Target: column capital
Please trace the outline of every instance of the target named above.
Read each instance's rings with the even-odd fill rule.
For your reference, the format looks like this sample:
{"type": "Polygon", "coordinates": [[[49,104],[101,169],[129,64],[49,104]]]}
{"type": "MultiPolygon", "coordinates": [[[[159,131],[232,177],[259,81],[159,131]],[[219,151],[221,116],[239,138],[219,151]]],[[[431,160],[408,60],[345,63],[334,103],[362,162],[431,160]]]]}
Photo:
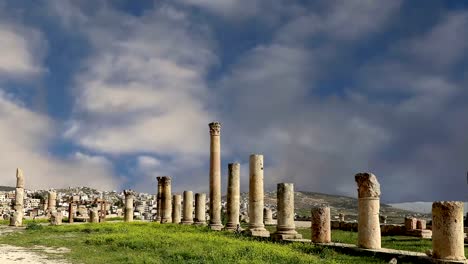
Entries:
{"type": "Polygon", "coordinates": [[[129,195],[133,196],[137,193],[136,192],[130,189],[126,190],[124,190],[124,194],[125,196],[129,196],[129,195]]]}
{"type": "Polygon", "coordinates": [[[219,122],[211,122],[213,123],[209,123],[210,135],[214,136],[218,136],[220,135],[221,123],[219,122]]]}
{"type": "Polygon", "coordinates": [[[358,198],[379,198],[381,194],[380,187],[380,185],[375,175],[371,173],[359,173],[355,175],[355,180],[358,186],[358,198]]]}

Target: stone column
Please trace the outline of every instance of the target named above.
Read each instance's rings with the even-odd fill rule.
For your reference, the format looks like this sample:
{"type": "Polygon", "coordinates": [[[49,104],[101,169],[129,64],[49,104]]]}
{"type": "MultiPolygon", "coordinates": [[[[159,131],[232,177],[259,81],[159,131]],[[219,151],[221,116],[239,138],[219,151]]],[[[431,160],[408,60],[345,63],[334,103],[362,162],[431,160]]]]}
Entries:
{"type": "Polygon", "coordinates": [[[57,211],[55,210],[51,213],[50,224],[53,225],[61,225],[62,223],[62,218],[63,216],[61,211],[57,211]]]}
{"type": "Polygon", "coordinates": [[[162,178],[161,176],[162,185],[161,206],[162,204],[161,211],[161,223],[170,223],[172,220],[172,207],[171,186],[171,177],[167,176],[163,176],[162,178]]]}
{"type": "Polygon", "coordinates": [[[405,217],[404,221],[405,229],[408,230],[413,230],[417,228],[417,219],[413,217],[405,217]]]}
{"type": "Polygon", "coordinates": [[[157,218],[156,216],[157,221],[159,221],[161,220],[162,212],[162,205],[161,200],[163,189],[162,181],[162,177],[157,177],[158,184],[157,195],[157,218]]]}
{"type": "Polygon", "coordinates": [[[124,220],[124,222],[132,222],[133,220],[134,204],[134,200],[135,192],[132,190],[124,190],[125,200],[124,220]]]}
{"type": "Polygon", "coordinates": [[[193,192],[191,191],[184,191],[183,196],[184,194],[183,209],[183,217],[182,219],[181,224],[193,224],[193,192]]]}
{"type": "Polygon", "coordinates": [[[10,225],[15,226],[22,226],[22,222],[24,214],[24,177],[23,173],[21,169],[17,168],[16,174],[17,180],[16,188],[15,193],[15,203],[14,208],[15,212],[12,217],[13,218],[10,222],[10,225]]]}
{"type": "Polygon", "coordinates": [[[264,224],[267,225],[274,225],[273,218],[273,213],[271,209],[269,208],[264,208],[264,213],[263,211],[264,217],[264,224]]]}
{"type": "Polygon", "coordinates": [[[355,175],[355,180],[358,186],[358,246],[363,248],[372,249],[381,249],[381,236],[379,216],[380,202],[380,185],[377,180],[376,176],[371,173],[359,173],[355,175]]]}
{"type": "Polygon", "coordinates": [[[69,211],[68,209],[69,214],[68,221],[69,223],[73,223],[74,221],[74,217],[76,213],[76,209],[77,209],[75,204],[72,202],[70,202],[69,205],[69,211]]]}
{"type": "Polygon", "coordinates": [[[230,230],[232,231],[237,230],[237,226],[239,225],[240,198],[240,163],[229,163],[228,166],[228,175],[227,198],[227,217],[226,230],[230,230]]]}
{"type": "Polygon", "coordinates": [[[181,195],[179,194],[177,194],[173,196],[172,219],[172,223],[179,224],[181,221],[181,195]]]}
{"type": "Polygon", "coordinates": [[[330,208],[326,206],[324,207],[316,207],[311,210],[311,241],[314,243],[331,243],[331,229],[330,208]]]}
{"type": "Polygon", "coordinates": [[[209,225],[212,230],[221,230],[223,227],[221,220],[221,167],[220,138],[220,134],[221,124],[218,122],[213,122],[209,124],[210,134],[210,197],[209,210],[210,216],[209,225]]]}
{"type": "Polygon", "coordinates": [[[345,215],[343,213],[339,213],[339,220],[340,222],[344,222],[345,220],[345,215]]]}
{"type": "Polygon", "coordinates": [[[49,191],[48,194],[48,208],[49,212],[52,212],[56,210],[56,203],[57,195],[56,191],[49,191]]]}
{"type": "Polygon", "coordinates": [[[206,208],[205,210],[206,202],[206,194],[204,193],[196,193],[195,196],[195,215],[194,224],[197,225],[206,225],[206,208]]]}
{"type": "Polygon", "coordinates": [[[426,229],[426,220],[420,219],[417,220],[416,228],[419,229],[423,230],[426,229]]]}
{"type": "Polygon", "coordinates": [[[465,260],[464,249],[464,238],[463,215],[463,211],[464,207],[463,202],[447,201],[442,201],[438,202],[434,202],[432,206],[432,236],[433,258],[437,259],[452,260],[465,260]]]}
{"type": "Polygon", "coordinates": [[[99,221],[99,216],[98,209],[96,208],[91,208],[90,213],[90,222],[93,223],[98,223],[99,221]]]}
{"type": "Polygon", "coordinates": [[[301,239],[302,235],[298,234],[295,230],[294,215],[294,185],[291,183],[279,183],[277,186],[277,229],[273,236],[276,240],[291,239],[301,239]]]}
{"type": "Polygon", "coordinates": [[[253,236],[268,237],[270,236],[269,232],[264,227],[263,219],[264,197],[264,189],[263,185],[264,181],[264,176],[263,155],[254,154],[250,156],[249,165],[249,223],[247,232],[253,236]]]}

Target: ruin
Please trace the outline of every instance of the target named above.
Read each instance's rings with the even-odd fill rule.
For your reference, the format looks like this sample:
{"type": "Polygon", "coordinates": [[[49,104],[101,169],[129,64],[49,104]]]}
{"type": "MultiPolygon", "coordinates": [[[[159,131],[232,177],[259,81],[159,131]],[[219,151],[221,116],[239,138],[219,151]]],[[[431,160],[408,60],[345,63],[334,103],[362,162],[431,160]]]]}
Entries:
{"type": "MultiPolygon", "coordinates": [[[[294,185],[291,183],[279,183],[277,186],[277,226],[276,231],[273,235],[274,239],[282,240],[287,239],[301,239],[302,235],[298,234],[295,229],[294,216],[294,185]]],[[[271,209],[266,211],[271,214],[271,209]]]]}
{"type": "Polygon", "coordinates": [[[220,138],[220,134],[221,124],[218,122],[213,122],[209,124],[210,138],[210,168],[209,172],[210,180],[210,191],[209,212],[210,216],[209,221],[209,225],[212,230],[220,230],[224,227],[221,222],[221,167],[220,138]]]}
{"type": "Polygon", "coordinates": [[[161,200],[163,189],[162,180],[161,182],[161,177],[156,177],[157,181],[157,196],[156,201],[157,199],[157,209],[156,218],[155,216],[156,221],[160,221],[161,219],[161,210],[162,206],[161,201],[163,200],[161,200]]]}
{"type": "Polygon", "coordinates": [[[321,207],[316,207],[311,210],[311,241],[314,243],[331,243],[331,237],[330,214],[330,208],[326,206],[321,207]]]}
{"type": "Polygon", "coordinates": [[[355,175],[355,180],[358,186],[358,246],[363,248],[372,249],[381,249],[381,234],[379,217],[380,203],[380,185],[377,180],[376,176],[371,173],[359,173],[355,175]]]}
{"type": "Polygon", "coordinates": [[[181,222],[181,224],[193,224],[193,192],[191,191],[184,191],[183,196],[183,216],[181,222]]]}
{"type": "Polygon", "coordinates": [[[51,212],[50,223],[52,225],[60,225],[62,224],[62,220],[63,216],[61,211],[60,211],[54,210],[56,211],[51,212]]]}
{"type": "Polygon", "coordinates": [[[275,223],[273,219],[273,213],[272,209],[268,208],[264,208],[264,213],[263,211],[264,219],[264,224],[267,225],[274,225],[275,223]]]}
{"type": "Polygon", "coordinates": [[[48,192],[48,211],[52,213],[53,212],[56,210],[56,203],[57,195],[56,191],[51,190],[51,191],[48,192]]]}
{"type": "Polygon", "coordinates": [[[228,175],[227,198],[227,221],[225,229],[233,231],[238,229],[239,222],[240,200],[240,163],[229,163],[228,166],[228,175]]]}
{"type": "Polygon", "coordinates": [[[179,224],[181,221],[181,208],[182,198],[180,194],[175,194],[174,196],[173,194],[172,209],[172,223],[179,224]]]}
{"type": "Polygon", "coordinates": [[[265,237],[269,237],[270,235],[269,231],[265,229],[263,221],[264,195],[264,188],[263,186],[264,176],[263,155],[255,154],[251,154],[249,161],[249,219],[249,223],[247,233],[253,236],[265,237]]]}
{"type": "Polygon", "coordinates": [[[441,201],[439,202],[434,202],[432,206],[432,236],[433,258],[447,260],[465,260],[464,243],[463,214],[464,205],[463,202],[449,201],[441,201]]]}
{"type": "Polygon", "coordinates": [[[130,190],[124,190],[125,200],[124,223],[125,222],[132,222],[133,220],[134,203],[134,199],[135,193],[134,191],[129,189],[130,190]]]}
{"type": "Polygon", "coordinates": [[[25,182],[23,173],[21,169],[17,168],[16,174],[17,182],[15,192],[14,211],[11,217],[10,222],[10,226],[15,226],[17,227],[22,226],[24,213],[24,190],[25,182]]]}
{"type": "Polygon", "coordinates": [[[195,212],[194,225],[206,225],[206,194],[204,193],[196,193],[195,196],[195,212]]]}
{"type": "Polygon", "coordinates": [[[163,177],[159,177],[162,185],[161,204],[161,217],[160,222],[163,223],[168,223],[172,222],[172,206],[171,185],[171,177],[167,176],[161,176],[163,177]]]}
{"type": "Polygon", "coordinates": [[[90,222],[93,223],[99,223],[99,217],[98,208],[94,207],[90,209],[90,214],[89,212],[90,218],[90,222]]]}

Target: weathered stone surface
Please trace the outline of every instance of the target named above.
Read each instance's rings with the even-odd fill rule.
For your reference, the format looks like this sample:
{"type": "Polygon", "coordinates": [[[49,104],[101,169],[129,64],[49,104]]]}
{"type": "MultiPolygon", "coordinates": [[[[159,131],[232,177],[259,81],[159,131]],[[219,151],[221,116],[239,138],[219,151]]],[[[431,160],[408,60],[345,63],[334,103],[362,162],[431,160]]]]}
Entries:
{"type": "Polygon", "coordinates": [[[129,189],[130,190],[124,190],[125,200],[124,220],[124,222],[131,222],[133,221],[134,207],[134,199],[135,193],[134,191],[129,189]]]}
{"type": "Polygon", "coordinates": [[[181,222],[181,203],[182,198],[180,194],[174,194],[173,196],[172,219],[172,223],[173,223],[177,224],[181,222]]]}
{"type": "Polygon", "coordinates": [[[73,223],[74,221],[74,217],[76,216],[77,206],[77,205],[72,202],[70,202],[69,205],[68,211],[69,215],[68,219],[69,223],[73,223]]]}
{"type": "Polygon", "coordinates": [[[331,237],[330,214],[330,207],[316,207],[311,210],[311,216],[312,221],[311,226],[311,241],[314,243],[331,243],[331,237]]]}
{"type": "Polygon", "coordinates": [[[463,202],[451,201],[441,201],[439,202],[434,202],[432,206],[432,235],[433,257],[436,259],[459,260],[465,260],[464,249],[463,214],[463,202]]]}
{"type": "Polygon", "coordinates": [[[90,222],[93,223],[99,223],[99,216],[98,209],[96,208],[91,208],[90,211],[90,222]]]}
{"type": "Polygon", "coordinates": [[[171,183],[171,177],[167,176],[162,176],[161,179],[162,184],[162,188],[161,205],[162,205],[161,212],[161,218],[160,222],[163,223],[171,223],[172,221],[172,204],[171,183]]]}
{"type": "Polygon", "coordinates": [[[273,213],[271,209],[269,208],[264,208],[264,224],[267,225],[273,225],[275,224],[273,220],[273,213]]]}
{"type": "Polygon", "coordinates": [[[50,224],[53,225],[60,225],[62,224],[62,220],[63,216],[61,211],[54,211],[51,213],[50,224]]]}
{"type": "MultiPolygon", "coordinates": [[[[277,240],[292,239],[301,239],[302,235],[298,234],[295,229],[294,214],[294,185],[291,183],[279,183],[277,186],[277,222],[276,231],[273,235],[273,238],[277,240]]],[[[271,223],[273,220],[271,214],[271,208],[266,211],[267,218],[271,218],[271,223]]],[[[269,222],[265,220],[265,223],[269,222]]]]}
{"type": "Polygon", "coordinates": [[[380,185],[377,180],[376,176],[371,173],[359,173],[355,175],[355,179],[358,186],[358,246],[363,248],[372,249],[381,249],[381,236],[379,216],[380,204],[380,185]]]}
{"type": "Polygon", "coordinates": [[[227,198],[227,221],[225,229],[228,230],[234,231],[238,229],[239,222],[240,202],[240,163],[229,163],[228,166],[228,175],[227,198]]]}
{"type": "Polygon", "coordinates": [[[210,217],[209,221],[209,225],[212,230],[221,230],[223,227],[221,220],[221,159],[220,134],[221,124],[218,122],[213,122],[209,124],[210,134],[210,172],[209,170],[210,178],[210,192],[209,211],[210,217]]]}
{"type": "Polygon", "coordinates": [[[162,198],[163,188],[162,179],[161,177],[157,177],[158,186],[157,193],[157,213],[156,217],[157,221],[159,221],[161,220],[162,212],[162,202],[161,204],[162,198]]]}
{"type": "Polygon", "coordinates": [[[423,230],[426,229],[426,220],[420,219],[418,219],[416,224],[416,228],[419,229],[423,230]]]}
{"type": "Polygon", "coordinates": [[[23,215],[24,215],[22,211],[16,211],[12,213],[10,217],[10,224],[8,225],[18,227],[22,226],[23,215]]]}
{"type": "Polygon", "coordinates": [[[417,229],[417,219],[413,217],[405,217],[404,222],[404,224],[407,231],[412,230],[417,229]]]}
{"type": "Polygon", "coordinates": [[[264,227],[263,219],[264,197],[264,176],[263,155],[255,154],[250,156],[249,163],[249,216],[250,220],[249,223],[247,233],[253,236],[269,237],[269,233],[264,227]]]}
{"type": "Polygon", "coordinates": [[[183,217],[181,221],[181,224],[193,224],[193,192],[191,191],[184,191],[183,196],[184,196],[183,205],[183,217]]]}
{"type": "Polygon", "coordinates": [[[54,191],[49,191],[48,194],[48,208],[49,212],[52,212],[56,210],[56,205],[57,193],[54,191]]]}
{"type": "Polygon", "coordinates": [[[25,186],[25,181],[23,171],[19,168],[17,168],[16,176],[17,180],[17,184],[16,185],[17,188],[24,188],[25,186]]]}
{"type": "Polygon", "coordinates": [[[195,196],[195,213],[194,224],[197,225],[206,225],[206,194],[204,193],[196,193],[195,196]]]}

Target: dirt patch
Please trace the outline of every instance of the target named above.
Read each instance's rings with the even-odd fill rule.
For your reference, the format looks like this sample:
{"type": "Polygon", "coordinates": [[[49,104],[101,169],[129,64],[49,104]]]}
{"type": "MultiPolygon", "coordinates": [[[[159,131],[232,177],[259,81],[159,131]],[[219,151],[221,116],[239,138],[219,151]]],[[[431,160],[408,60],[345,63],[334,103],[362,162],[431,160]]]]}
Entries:
{"type": "Polygon", "coordinates": [[[54,254],[62,254],[69,251],[69,249],[60,248],[58,249],[50,248],[39,246],[34,247],[33,249],[13,246],[7,245],[0,245],[0,263],[5,264],[16,264],[20,263],[37,264],[64,264],[69,262],[62,260],[54,260],[50,259],[43,253],[54,254]],[[42,254],[39,252],[43,252],[42,254]]]}

